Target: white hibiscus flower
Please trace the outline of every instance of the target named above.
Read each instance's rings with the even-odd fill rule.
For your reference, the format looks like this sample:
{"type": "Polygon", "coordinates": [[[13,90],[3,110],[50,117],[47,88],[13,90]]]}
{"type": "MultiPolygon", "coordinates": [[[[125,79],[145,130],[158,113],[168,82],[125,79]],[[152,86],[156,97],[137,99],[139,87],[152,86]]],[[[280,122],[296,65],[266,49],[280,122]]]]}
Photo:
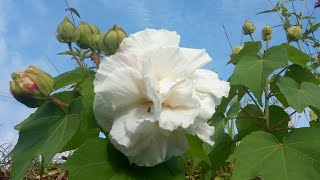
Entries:
{"type": "Polygon", "coordinates": [[[179,47],[180,36],[174,31],[147,29],[136,33],[123,40],[116,54],[107,58],[101,64],[94,81],[95,98],[94,103],[94,113],[98,123],[105,131],[109,132],[109,139],[115,147],[128,157],[130,161],[140,166],[153,166],[163,162],[174,156],[182,155],[189,147],[185,134],[195,135],[205,142],[213,145],[214,143],[210,138],[214,131],[214,127],[207,124],[207,120],[210,119],[222,97],[227,97],[230,89],[229,83],[219,79],[217,74],[209,70],[198,69],[212,60],[205,50],[192,49],[179,47]]]}

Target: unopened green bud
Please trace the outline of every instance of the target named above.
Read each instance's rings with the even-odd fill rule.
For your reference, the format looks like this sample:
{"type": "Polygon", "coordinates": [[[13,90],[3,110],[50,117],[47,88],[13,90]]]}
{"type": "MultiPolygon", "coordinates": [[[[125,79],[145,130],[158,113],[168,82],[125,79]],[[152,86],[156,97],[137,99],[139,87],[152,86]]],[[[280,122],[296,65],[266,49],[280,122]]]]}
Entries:
{"type": "Polygon", "coordinates": [[[34,66],[30,66],[23,72],[18,72],[12,73],[12,81],[10,81],[10,91],[16,100],[22,103],[31,108],[39,107],[42,103],[46,100],[53,90],[53,88],[54,82],[52,77],[51,76],[40,69],[34,66]]]}
{"type": "Polygon", "coordinates": [[[76,31],[76,27],[75,26],[68,18],[69,17],[65,17],[64,19],[59,25],[57,29],[57,34],[56,36],[58,40],[59,41],[63,43],[69,43],[77,41],[79,37],[79,33],[76,31]]]}
{"type": "Polygon", "coordinates": [[[77,30],[80,34],[80,36],[77,42],[80,48],[84,49],[91,48],[98,49],[96,43],[95,43],[98,38],[96,37],[102,36],[101,32],[96,26],[85,22],[81,22],[77,29],[77,30]]]}
{"type": "Polygon", "coordinates": [[[297,41],[301,39],[302,37],[302,30],[300,26],[292,26],[288,28],[287,31],[287,37],[290,43],[291,40],[292,41],[297,41]]]}
{"type": "Polygon", "coordinates": [[[253,23],[249,21],[245,21],[245,22],[242,27],[242,31],[244,35],[252,34],[254,33],[256,28],[255,27],[253,23]]]}
{"type": "Polygon", "coordinates": [[[230,55],[231,60],[234,56],[235,58],[235,54],[236,56],[243,48],[243,46],[235,46],[237,47],[233,48],[233,50],[231,54],[230,55]]]}
{"type": "Polygon", "coordinates": [[[103,38],[102,47],[103,52],[110,56],[111,55],[115,54],[119,46],[123,39],[127,37],[127,35],[124,30],[116,25],[113,26],[113,27],[108,30],[105,34],[103,38]]]}
{"type": "Polygon", "coordinates": [[[264,41],[268,41],[272,39],[272,27],[267,25],[265,26],[264,26],[261,33],[262,37],[262,38],[264,41]]]}

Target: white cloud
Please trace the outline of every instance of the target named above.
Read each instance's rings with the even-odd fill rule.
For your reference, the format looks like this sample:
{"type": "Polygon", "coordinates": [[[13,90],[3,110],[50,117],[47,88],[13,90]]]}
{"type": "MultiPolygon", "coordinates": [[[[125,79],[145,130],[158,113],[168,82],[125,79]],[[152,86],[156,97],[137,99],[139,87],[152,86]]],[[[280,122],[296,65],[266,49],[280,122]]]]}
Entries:
{"type": "Polygon", "coordinates": [[[45,5],[42,0],[31,0],[32,6],[37,10],[40,15],[45,15],[47,13],[47,9],[45,5]]]}

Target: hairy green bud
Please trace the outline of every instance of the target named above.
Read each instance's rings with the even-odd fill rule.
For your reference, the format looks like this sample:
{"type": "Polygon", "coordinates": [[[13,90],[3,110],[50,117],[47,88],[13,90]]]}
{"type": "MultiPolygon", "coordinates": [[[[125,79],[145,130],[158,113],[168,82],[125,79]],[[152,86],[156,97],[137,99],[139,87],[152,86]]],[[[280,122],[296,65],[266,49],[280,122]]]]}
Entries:
{"type": "Polygon", "coordinates": [[[115,54],[119,46],[123,39],[127,37],[127,35],[124,30],[116,25],[115,25],[107,31],[104,36],[102,42],[102,49],[106,54],[110,56],[111,55],[115,54]]]}
{"type": "Polygon", "coordinates": [[[301,39],[302,37],[302,30],[300,26],[292,26],[288,28],[287,31],[287,39],[290,41],[288,42],[293,41],[297,41],[301,39]]]}
{"type": "Polygon", "coordinates": [[[268,41],[272,39],[272,27],[267,25],[265,26],[264,26],[261,32],[262,38],[264,41],[268,41]]]}
{"type": "Polygon", "coordinates": [[[254,33],[256,29],[253,23],[249,21],[245,21],[245,22],[242,27],[242,31],[244,35],[252,34],[254,33]]]}
{"type": "Polygon", "coordinates": [[[69,43],[77,41],[79,38],[79,34],[76,30],[76,28],[74,24],[67,18],[69,17],[65,17],[64,19],[59,25],[57,29],[57,34],[56,36],[58,40],[59,41],[63,43],[69,43]]]}
{"type": "Polygon", "coordinates": [[[233,50],[231,54],[230,55],[231,60],[234,56],[235,58],[235,54],[236,56],[243,48],[243,46],[235,46],[237,47],[233,48],[233,50]]]}
{"type": "Polygon", "coordinates": [[[46,100],[53,90],[54,82],[53,78],[51,76],[40,69],[34,66],[30,66],[23,72],[16,72],[12,73],[12,81],[10,81],[10,91],[14,98],[18,101],[22,103],[31,108],[39,107],[42,103],[46,100]]]}
{"type": "Polygon", "coordinates": [[[97,49],[101,49],[98,47],[100,47],[99,43],[97,44],[96,42],[101,42],[99,39],[102,34],[101,32],[96,26],[86,22],[81,22],[77,29],[77,30],[80,34],[80,36],[77,42],[80,48],[85,49],[90,48],[97,49]]]}

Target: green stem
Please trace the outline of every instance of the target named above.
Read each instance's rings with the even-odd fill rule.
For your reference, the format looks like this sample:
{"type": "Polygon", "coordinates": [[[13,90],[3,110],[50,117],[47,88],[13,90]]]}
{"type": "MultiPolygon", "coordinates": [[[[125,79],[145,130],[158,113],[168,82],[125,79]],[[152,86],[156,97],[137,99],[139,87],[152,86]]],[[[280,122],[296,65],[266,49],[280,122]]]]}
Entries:
{"type": "Polygon", "coordinates": [[[49,97],[52,102],[60,106],[65,108],[69,108],[71,106],[68,104],[64,103],[57,99],[53,97],[49,97]]]}
{"type": "Polygon", "coordinates": [[[82,65],[81,62],[77,56],[75,54],[72,48],[71,43],[68,43],[68,46],[69,50],[73,57],[81,68],[82,65]]]}
{"type": "Polygon", "coordinates": [[[270,129],[269,113],[269,90],[268,88],[269,84],[269,80],[267,80],[265,84],[264,90],[265,96],[265,105],[264,114],[266,125],[267,131],[271,130],[270,129]]]}
{"type": "Polygon", "coordinates": [[[99,68],[99,62],[100,64],[99,60],[100,62],[98,55],[94,49],[92,48],[91,47],[92,54],[92,58],[91,58],[94,62],[96,66],[97,71],[99,68]]]}

